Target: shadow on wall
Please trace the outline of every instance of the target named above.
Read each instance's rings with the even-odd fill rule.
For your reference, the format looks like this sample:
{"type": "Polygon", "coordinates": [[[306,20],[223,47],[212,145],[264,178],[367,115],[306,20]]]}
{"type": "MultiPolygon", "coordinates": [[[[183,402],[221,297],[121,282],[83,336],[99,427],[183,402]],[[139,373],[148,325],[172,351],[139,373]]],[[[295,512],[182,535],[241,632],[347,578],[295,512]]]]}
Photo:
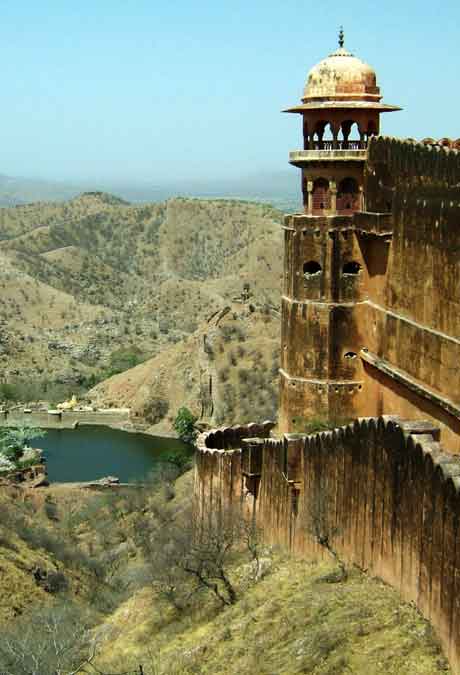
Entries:
{"type": "Polygon", "coordinates": [[[460,548],[456,544],[459,533],[460,507],[460,462],[458,457],[443,453],[431,424],[421,422],[409,423],[394,418],[360,419],[345,427],[312,435],[288,434],[281,440],[244,438],[245,427],[212,431],[221,448],[212,448],[211,433],[199,441],[196,466],[195,505],[198,520],[215,516],[223,509],[236,507],[251,511],[270,542],[284,545],[299,554],[315,557],[324,556],[324,547],[317,545],[311,525],[320,504],[321,526],[330,544],[343,560],[357,565],[398,588],[405,600],[414,602],[436,629],[454,671],[460,674],[460,603],[456,600],[460,595],[460,548]]]}
{"type": "Polygon", "coordinates": [[[433,423],[439,425],[442,432],[442,437],[450,449],[458,453],[460,433],[460,420],[440,407],[440,405],[436,404],[397,382],[392,378],[366,362],[363,362],[364,372],[369,382],[368,391],[377,388],[378,394],[378,413],[383,414],[388,410],[398,410],[404,417],[422,419],[431,419],[433,423]]]}

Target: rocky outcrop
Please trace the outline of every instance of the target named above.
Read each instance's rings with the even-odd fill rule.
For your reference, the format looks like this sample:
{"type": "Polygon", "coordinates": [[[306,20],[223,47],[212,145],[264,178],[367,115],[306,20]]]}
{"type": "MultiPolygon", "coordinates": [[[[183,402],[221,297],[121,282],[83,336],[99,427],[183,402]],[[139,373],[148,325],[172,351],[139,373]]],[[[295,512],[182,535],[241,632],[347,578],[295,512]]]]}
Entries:
{"type": "Polygon", "coordinates": [[[46,466],[44,463],[40,463],[24,468],[20,468],[13,466],[11,470],[6,471],[0,475],[0,485],[15,484],[19,484],[23,486],[35,488],[40,487],[44,487],[49,485],[46,466]]]}

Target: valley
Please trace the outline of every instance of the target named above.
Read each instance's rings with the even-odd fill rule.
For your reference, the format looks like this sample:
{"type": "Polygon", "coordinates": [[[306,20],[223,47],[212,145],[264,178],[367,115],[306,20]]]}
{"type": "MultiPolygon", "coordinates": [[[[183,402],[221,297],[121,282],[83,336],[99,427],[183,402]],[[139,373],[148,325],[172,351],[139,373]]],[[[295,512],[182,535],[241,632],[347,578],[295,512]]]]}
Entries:
{"type": "Polygon", "coordinates": [[[6,401],[59,401],[73,393],[84,395],[95,384],[103,382],[88,394],[99,405],[131,406],[136,416],[167,430],[182,400],[209,423],[230,423],[238,417],[248,421],[255,406],[263,417],[275,414],[276,382],[279,347],[279,305],[281,270],[281,213],[269,205],[233,200],[172,199],[162,203],[133,205],[105,193],[86,193],[67,202],[42,202],[0,210],[0,289],[3,297],[0,312],[0,395],[6,401]]]}
{"type": "MultiPolygon", "coordinates": [[[[306,562],[263,542],[262,534],[239,515],[231,532],[210,527],[204,549],[198,548],[192,532],[193,469],[168,457],[176,446],[164,438],[155,476],[140,487],[84,487],[73,482],[76,465],[83,478],[97,478],[93,453],[84,427],[57,447],[56,476],[70,482],[34,488],[0,479],[0,626],[0,668],[15,675],[87,672],[152,675],[313,673],[323,675],[347,672],[430,675],[451,672],[429,624],[392,589],[351,566],[344,577],[338,574],[337,563],[322,556],[306,562]],[[69,447],[73,453],[70,464],[61,454],[69,447]]],[[[172,199],[164,203],[133,205],[103,193],[88,193],[64,203],[40,203],[0,210],[0,358],[2,407],[17,410],[42,400],[41,410],[74,394],[90,408],[131,408],[131,426],[159,436],[171,434],[177,411],[184,405],[199,419],[200,428],[277,418],[280,339],[280,296],[282,276],[281,213],[268,205],[229,200],[172,199]]],[[[112,436],[100,428],[99,473],[107,474],[104,453],[136,465],[135,479],[152,465],[143,453],[130,461],[124,446],[114,452],[112,436]]]]}

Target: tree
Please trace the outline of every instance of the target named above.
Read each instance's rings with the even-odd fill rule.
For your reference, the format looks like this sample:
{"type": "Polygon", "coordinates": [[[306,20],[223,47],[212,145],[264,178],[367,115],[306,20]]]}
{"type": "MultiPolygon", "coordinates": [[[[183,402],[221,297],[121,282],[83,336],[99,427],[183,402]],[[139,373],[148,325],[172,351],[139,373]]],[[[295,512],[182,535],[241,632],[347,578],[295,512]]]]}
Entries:
{"type": "Polygon", "coordinates": [[[6,401],[13,401],[17,399],[16,393],[15,386],[7,383],[2,383],[0,386],[0,398],[6,401]]]}
{"type": "Polygon", "coordinates": [[[169,408],[169,403],[167,400],[157,396],[153,396],[144,402],[141,413],[144,419],[151,424],[157,424],[167,415],[169,408]]]}
{"type": "Polygon", "coordinates": [[[181,407],[178,412],[174,421],[173,426],[175,430],[178,434],[181,440],[187,443],[193,443],[196,437],[197,433],[195,425],[197,418],[187,407],[181,407]]]}
{"type": "Polygon", "coordinates": [[[252,520],[244,518],[239,509],[229,509],[220,514],[211,522],[207,520],[197,527],[191,506],[178,513],[173,505],[160,500],[151,504],[149,513],[144,514],[136,524],[135,531],[136,542],[142,550],[149,567],[152,583],[159,593],[177,609],[183,610],[197,592],[211,592],[223,607],[235,604],[238,598],[238,589],[232,577],[231,567],[237,557],[248,556],[254,564],[252,579],[259,579],[260,566],[261,538],[260,532],[252,520]]]}
{"type": "Polygon", "coordinates": [[[110,359],[109,374],[112,375],[123,372],[141,363],[145,360],[145,354],[137,347],[133,345],[128,347],[121,347],[110,354],[110,359]]]}
{"type": "Polygon", "coordinates": [[[25,425],[15,428],[3,428],[0,435],[0,453],[8,459],[16,463],[20,457],[29,446],[29,442],[34,439],[43,437],[46,433],[45,431],[39,428],[25,425]]]}
{"type": "Polygon", "coordinates": [[[0,645],[0,671],[6,675],[43,675],[47,673],[58,675],[75,675],[94,660],[102,637],[91,630],[92,624],[80,609],[67,601],[51,607],[42,607],[36,610],[30,615],[19,620],[13,625],[3,630],[0,645]]]}
{"type": "Polygon", "coordinates": [[[228,568],[240,540],[239,524],[230,515],[223,522],[207,524],[200,531],[193,531],[182,528],[179,546],[180,557],[178,563],[186,574],[192,577],[198,590],[205,589],[211,591],[224,606],[235,604],[237,600],[237,592],[234,584],[231,579],[228,568]]]}

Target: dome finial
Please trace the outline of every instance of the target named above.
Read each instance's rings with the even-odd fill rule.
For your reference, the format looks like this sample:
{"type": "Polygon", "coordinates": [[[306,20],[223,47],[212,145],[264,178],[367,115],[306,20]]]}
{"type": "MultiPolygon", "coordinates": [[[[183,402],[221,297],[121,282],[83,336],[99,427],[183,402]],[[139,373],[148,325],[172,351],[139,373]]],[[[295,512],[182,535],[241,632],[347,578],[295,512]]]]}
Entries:
{"type": "Polygon", "coordinates": [[[338,38],[339,47],[342,48],[344,47],[344,35],[343,26],[340,26],[340,28],[338,38]]]}

